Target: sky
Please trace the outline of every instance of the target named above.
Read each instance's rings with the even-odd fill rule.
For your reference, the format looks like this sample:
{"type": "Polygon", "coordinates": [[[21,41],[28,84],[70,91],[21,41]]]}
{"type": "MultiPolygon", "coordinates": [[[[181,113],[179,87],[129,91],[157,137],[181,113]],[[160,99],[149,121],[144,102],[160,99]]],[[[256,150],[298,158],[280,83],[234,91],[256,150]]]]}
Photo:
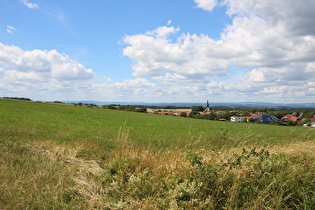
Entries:
{"type": "Polygon", "coordinates": [[[42,101],[82,101],[87,100],[121,102],[207,102],[260,102],[305,103],[315,102],[315,0],[309,0],[190,0],[9,0],[0,0],[0,97],[24,97],[42,101]]]}

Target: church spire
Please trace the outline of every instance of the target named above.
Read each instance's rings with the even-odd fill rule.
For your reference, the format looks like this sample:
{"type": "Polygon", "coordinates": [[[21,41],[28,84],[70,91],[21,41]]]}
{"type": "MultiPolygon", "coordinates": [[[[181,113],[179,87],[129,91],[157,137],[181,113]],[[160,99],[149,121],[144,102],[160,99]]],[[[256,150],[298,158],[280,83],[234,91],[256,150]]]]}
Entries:
{"type": "Polygon", "coordinates": [[[204,112],[211,112],[211,108],[210,108],[208,100],[207,99],[206,110],[205,108],[204,112]]]}

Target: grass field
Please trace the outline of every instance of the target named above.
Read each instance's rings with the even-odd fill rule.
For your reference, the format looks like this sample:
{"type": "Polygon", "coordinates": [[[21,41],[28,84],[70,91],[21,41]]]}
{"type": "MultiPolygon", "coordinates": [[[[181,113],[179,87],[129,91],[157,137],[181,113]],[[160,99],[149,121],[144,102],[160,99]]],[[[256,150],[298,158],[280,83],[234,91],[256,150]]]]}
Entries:
{"type": "Polygon", "coordinates": [[[190,112],[193,110],[191,109],[154,109],[148,108],[147,111],[149,112],[153,112],[151,113],[155,112],[162,111],[160,112],[166,111],[181,112],[190,112]]]}
{"type": "Polygon", "coordinates": [[[58,104],[0,100],[0,208],[17,209],[21,208],[40,209],[53,208],[152,209],[189,209],[194,208],[217,209],[233,209],[237,208],[258,209],[312,209],[315,205],[314,195],[315,181],[314,173],[315,161],[315,129],[309,128],[240,123],[221,122],[111,110],[82,107],[63,104],[58,104]]]}

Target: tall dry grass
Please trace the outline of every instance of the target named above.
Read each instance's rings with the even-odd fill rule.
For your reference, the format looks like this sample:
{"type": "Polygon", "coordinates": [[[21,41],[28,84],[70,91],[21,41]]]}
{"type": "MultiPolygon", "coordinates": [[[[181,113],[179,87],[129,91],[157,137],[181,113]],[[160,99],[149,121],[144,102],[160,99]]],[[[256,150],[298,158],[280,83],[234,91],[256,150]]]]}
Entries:
{"type": "MultiPolygon", "coordinates": [[[[226,147],[207,149],[194,147],[162,149],[157,149],[151,144],[137,144],[129,139],[129,130],[122,126],[116,140],[117,144],[112,151],[105,156],[98,147],[90,142],[74,142],[70,144],[59,144],[48,141],[13,141],[2,139],[0,143],[0,208],[9,209],[46,209],[50,208],[111,209],[190,209],[194,208],[213,209],[312,209],[315,205],[314,197],[315,147],[313,141],[301,142],[279,146],[259,147],[250,146],[226,147]],[[94,151],[93,159],[82,156],[82,151],[94,151]]],[[[203,140],[201,134],[198,140],[203,140]]]]}

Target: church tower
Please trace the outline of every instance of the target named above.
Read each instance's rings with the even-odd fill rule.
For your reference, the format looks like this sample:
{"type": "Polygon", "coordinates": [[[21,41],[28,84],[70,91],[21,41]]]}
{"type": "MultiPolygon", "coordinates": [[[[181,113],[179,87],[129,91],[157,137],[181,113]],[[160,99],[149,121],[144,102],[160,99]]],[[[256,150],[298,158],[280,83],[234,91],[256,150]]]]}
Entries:
{"type": "Polygon", "coordinates": [[[210,108],[208,100],[207,99],[206,110],[205,108],[204,112],[211,112],[211,108],[210,108]]]}

